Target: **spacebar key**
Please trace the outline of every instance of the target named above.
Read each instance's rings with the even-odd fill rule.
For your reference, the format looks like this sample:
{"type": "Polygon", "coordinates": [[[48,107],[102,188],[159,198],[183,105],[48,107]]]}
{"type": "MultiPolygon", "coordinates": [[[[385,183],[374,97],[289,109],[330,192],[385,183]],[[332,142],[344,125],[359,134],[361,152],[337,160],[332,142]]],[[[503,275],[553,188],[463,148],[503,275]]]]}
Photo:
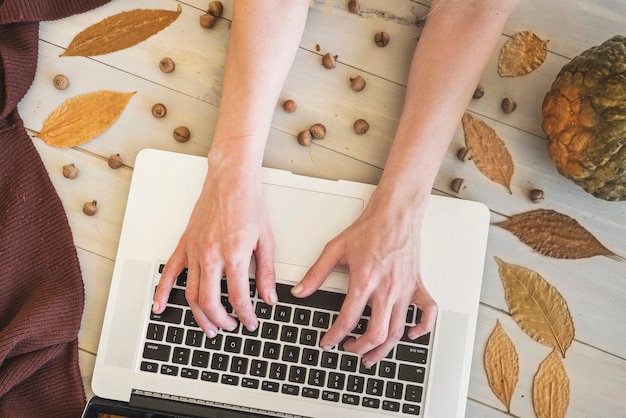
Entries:
{"type": "Polygon", "coordinates": [[[312,308],[327,309],[325,310],[339,311],[345,298],[345,295],[340,293],[318,290],[311,295],[305,298],[297,298],[291,294],[291,290],[292,286],[279,283],[276,284],[279,302],[304,306],[312,308]]]}

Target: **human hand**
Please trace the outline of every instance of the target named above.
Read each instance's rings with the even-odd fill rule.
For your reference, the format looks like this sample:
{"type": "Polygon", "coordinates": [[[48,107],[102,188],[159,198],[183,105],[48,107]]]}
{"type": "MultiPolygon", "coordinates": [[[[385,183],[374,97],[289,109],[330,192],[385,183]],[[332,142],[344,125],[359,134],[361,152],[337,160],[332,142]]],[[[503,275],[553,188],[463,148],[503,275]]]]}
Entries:
{"type": "Polygon", "coordinates": [[[437,305],[422,283],[420,269],[421,224],[423,217],[423,207],[414,207],[410,209],[397,209],[388,204],[381,204],[385,199],[374,202],[374,196],[363,214],[348,228],[327,244],[320,256],[301,281],[292,291],[295,297],[307,297],[319,288],[336,265],[349,265],[350,278],[346,297],[337,319],[321,340],[320,345],[326,350],[341,343],[356,326],[367,303],[371,308],[371,317],[366,331],[361,337],[348,339],[342,344],[346,350],[363,355],[362,362],[367,368],[385,357],[404,334],[407,308],[414,303],[422,312],[421,321],[409,330],[408,337],[414,339],[432,330],[437,314],[437,305]]]}
{"type": "Polygon", "coordinates": [[[256,286],[261,298],[268,304],[276,303],[274,264],[274,243],[265,206],[261,194],[260,174],[251,169],[241,173],[232,167],[210,167],[200,195],[193,210],[186,228],[164,268],[154,297],[153,312],[158,313],[163,311],[174,282],[181,271],[187,266],[186,297],[197,323],[209,338],[215,337],[219,328],[231,330],[237,326],[237,320],[227,313],[221,302],[220,282],[223,276],[227,276],[228,299],[241,323],[250,330],[257,329],[258,323],[249,293],[249,267],[253,253],[256,261],[256,286]]]}

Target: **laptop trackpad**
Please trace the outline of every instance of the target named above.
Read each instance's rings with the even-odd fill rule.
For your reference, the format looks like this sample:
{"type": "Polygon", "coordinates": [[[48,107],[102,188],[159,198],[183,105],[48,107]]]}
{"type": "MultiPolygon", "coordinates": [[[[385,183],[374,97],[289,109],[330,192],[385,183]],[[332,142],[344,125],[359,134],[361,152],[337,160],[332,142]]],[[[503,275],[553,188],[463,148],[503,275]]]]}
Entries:
{"type": "Polygon", "coordinates": [[[140,319],[144,314],[144,305],[138,302],[145,293],[151,277],[151,264],[147,262],[126,259],[123,260],[120,284],[116,296],[112,295],[109,297],[115,297],[116,303],[111,312],[114,312],[106,348],[104,362],[107,365],[125,368],[132,368],[134,364],[135,353],[137,353],[138,336],[141,332],[142,321],[140,319]]]}
{"type": "Polygon", "coordinates": [[[433,365],[432,378],[430,385],[431,396],[428,408],[428,416],[433,418],[454,417],[458,415],[458,405],[456,401],[459,395],[460,387],[459,371],[463,366],[467,342],[467,335],[469,315],[450,311],[440,311],[438,320],[440,324],[437,329],[438,337],[437,357],[433,365]]]}

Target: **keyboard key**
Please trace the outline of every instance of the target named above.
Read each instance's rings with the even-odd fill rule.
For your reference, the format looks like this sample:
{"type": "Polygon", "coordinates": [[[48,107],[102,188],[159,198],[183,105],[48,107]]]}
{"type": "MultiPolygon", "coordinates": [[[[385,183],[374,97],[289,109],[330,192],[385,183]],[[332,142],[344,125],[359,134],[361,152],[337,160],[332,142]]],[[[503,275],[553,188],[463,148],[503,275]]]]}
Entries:
{"type": "Polygon", "coordinates": [[[280,305],[276,305],[275,308],[274,316],[274,320],[281,322],[290,322],[291,320],[291,315],[292,309],[290,306],[280,305]]]}
{"type": "Polygon", "coordinates": [[[214,338],[210,339],[207,338],[205,341],[205,345],[204,346],[206,349],[219,350],[222,348],[222,344],[223,336],[222,334],[217,334],[214,338]]]}
{"type": "Polygon", "coordinates": [[[192,357],[191,364],[192,366],[204,368],[208,367],[209,361],[210,353],[203,351],[198,350],[194,350],[192,357]]]}
{"type": "Polygon", "coordinates": [[[406,414],[413,415],[419,415],[420,413],[420,408],[418,405],[404,404],[402,408],[402,412],[406,414]]]}
{"type": "Polygon", "coordinates": [[[380,400],[376,398],[364,397],[362,402],[362,406],[369,408],[379,409],[380,405],[380,400]]]}
{"type": "Polygon", "coordinates": [[[361,318],[354,329],[352,330],[352,334],[355,334],[360,335],[364,334],[367,328],[368,323],[368,319],[364,318],[361,318]]]}
{"type": "Polygon", "coordinates": [[[192,312],[191,310],[186,310],[185,313],[184,321],[184,325],[191,327],[199,328],[199,326],[196,322],[192,312]]]}
{"type": "Polygon", "coordinates": [[[143,358],[151,360],[162,361],[169,361],[171,350],[171,346],[154,343],[145,343],[143,353],[143,358]]]}
{"type": "Polygon", "coordinates": [[[306,379],[306,375],[307,369],[303,367],[297,366],[296,367],[295,365],[290,367],[288,380],[291,382],[296,383],[305,383],[306,379]]]}
{"type": "Polygon", "coordinates": [[[311,398],[318,399],[320,395],[320,393],[319,389],[311,388],[307,387],[303,387],[302,390],[302,396],[307,398],[311,398]]]}
{"type": "Polygon", "coordinates": [[[267,339],[275,340],[278,338],[279,332],[279,325],[274,323],[268,322],[264,322],[262,325],[261,336],[262,338],[267,339]]]}
{"type": "Polygon", "coordinates": [[[312,326],[323,329],[328,329],[330,325],[330,314],[325,312],[315,311],[313,315],[313,317],[312,326]]]}
{"type": "Polygon", "coordinates": [[[202,371],[201,376],[201,380],[209,382],[218,382],[219,380],[219,374],[215,372],[206,371],[202,371]]]}
{"type": "Polygon", "coordinates": [[[282,387],[281,392],[284,394],[291,395],[295,395],[293,396],[299,395],[299,387],[295,385],[285,384],[283,384],[282,387]]]}
{"type": "Polygon", "coordinates": [[[199,375],[199,371],[194,369],[184,368],[182,368],[181,373],[181,377],[191,379],[197,379],[199,375]]]}
{"type": "Polygon", "coordinates": [[[365,382],[365,378],[361,376],[357,376],[352,375],[348,376],[348,377],[346,390],[350,392],[361,393],[362,393],[364,388],[365,382]]]}
{"type": "Polygon", "coordinates": [[[411,327],[405,327],[405,331],[403,335],[400,340],[400,341],[405,342],[409,342],[422,345],[429,345],[430,341],[430,333],[428,333],[419,337],[414,340],[411,340],[408,336],[408,331],[411,327]]]}
{"type": "Polygon", "coordinates": [[[239,378],[240,377],[227,374],[223,374],[221,378],[221,383],[224,384],[228,385],[235,386],[239,384],[239,378]]]}
{"type": "Polygon", "coordinates": [[[391,378],[391,379],[395,378],[396,368],[396,364],[388,361],[381,361],[379,365],[379,370],[378,375],[381,377],[387,378],[391,378]]]}
{"type": "Polygon", "coordinates": [[[152,373],[156,373],[158,369],[158,365],[157,363],[149,362],[144,362],[146,361],[142,362],[141,361],[140,370],[152,373]]]}
{"type": "Polygon", "coordinates": [[[250,375],[258,377],[265,377],[267,373],[268,363],[267,361],[259,360],[252,360],[250,370],[250,375]]]}
{"type": "Polygon", "coordinates": [[[165,326],[161,324],[149,323],[147,329],[146,335],[146,339],[156,341],[160,341],[163,339],[165,332],[165,326]]]}
{"type": "Polygon", "coordinates": [[[270,368],[269,377],[276,380],[285,380],[287,375],[287,367],[285,364],[277,363],[271,363],[270,368]]]}
{"type": "Polygon", "coordinates": [[[252,331],[248,330],[246,327],[242,327],[242,335],[246,336],[250,336],[257,337],[259,334],[259,327],[258,327],[252,331]]]}
{"type": "Polygon", "coordinates": [[[170,326],[167,331],[166,340],[167,342],[175,344],[182,344],[184,339],[184,328],[170,326]]]}
{"type": "Polygon", "coordinates": [[[300,344],[310,346],[314,346],[317,344],[317,340],[318,332],[314,330],[306,328],[301,329],[301,330],[299,342],[300,344]]]}
{"type": "Polygon", "coordinates": [[[184,364],[184,365],[188,364],[190,357],[190,350],[186,348],[179,347],[175,347],[173,350],[171,362],[179,364],[184,364]]]}
{"type": "Polygon", "coordinates": [[[380,379],[368,378],[367,383],[366,389],[366,393],[369,395],[378,396],[382,396],[383,393],[384,381],[380,379]]]}
{"type": "Polygon", "coordinates": [[[170,292],[168,300],[169,305],[170,304],[182,306],[189,306],[185,296],[185,290],[176,288],[172,288],[170,292]]]}
{"type": "Polygon", "coordinates": [[[361,361],[359,368],[359,372],[360,374],[369,375],[374,375],[376,374],[377,366],[376,364],[372,365],[370,368],[366,368],[361,361]]]}
{"type": "Polygon", "coordinates": [[[325,385],[325,382],[326,372],[322,370],[313,369],[309,371],[309,375],[307,383],[312,386],[316,386],[320,387],[325,385]]]}
{"type": "Polygon", "coordinates": [[[301,325],[307,326],[309,325],[311,316],[311,312],[308,310],[300,308],[296,308],[294,314],[293,322],[296,324],[301,325]]]}
{"type": "Polygon", "coordinates": [[[321,365],[322,367],[336,369],[338,365],[339,355],[337,352],[333,352],[325,351],[322,354],[322,358],[321,365]]]}
{"type": "Polygon", "coordinates": [[[327,387],[331,389],[339,390],[343,390],[345,383],[345,375],[341,373],[331,372],[330,371],[327,382],[327,387]]]}
{"type": "Polygon", "coordinates": [[[265,342],[263,352],[263,356],[264,358],[277,360],[279,358],[280,354],[280,345],[275,343],[267,342],[265,342]]]}
{"type": "Polygon", "coordinates": [[[387,398],[394,399],[400,399],[402,398],[403,388],[404,385],[401,383],[393,381],[388,381],[386,387],[385,395],[387,398]]]}
{"type": "Polygon", "coordinates": [[[224,351],[232,353],[240,353],[242,346],[243,341],[241,337],[238,337],[229,335],[225,337],[224,351]]]}
{"type": "Polygon", "coordinates": [[[350,372],[356,372],[358,367],[359,361],[358,357],[352,355],[346,354],[341,355],[340,370],[350,372]]]}
{"type": "Polygon", "coordinates": [[[426,364],[428,355],[428,349],[424,347],[413,346],[402,344],[397,344],[396,357],[399,360],[409,362],[422,364],[426,364]]]}
{"type": "Polygon", "coordinates": [[[398,379],[400,380],[412,382],[417,383],[424,383],[425,375],[425,370],[423,367],[404,364],[399,365],[398,379]]]}
{"type": "Polygon", "coordinates": [[[418,403],[422,402],[422,397],[423,389],[421,386],[411,385],[407,385],[404,400],[411,402],[418,403]]]}
{"type": "Polygon", "coordinates": [[[254,389],[258,389],[260,381],[257,379],[247,378],[243,377],[241,382],[241,386],[247,388],[254,389]]]}
{"type": "Polygon", "coordinates": [[[248,365],[249,359],[243,357],[235,356],[232,360],[230,370],[230,372],[238,374],[246,374],[247,372],[248,365]]]}
{"type": "Polygon", "coordinates": [[[272,314],[272,306],[268,305],[263,302],[258,302],[256,306],[255,312],[258,319],[270,319],[272,314]]]}
{"type": "Polygon", "coordinates": [[[312,366],[316,366],[318,365],[320,349],[315,349],[305,348],[303,351],[301,362],[306,365],[312,366]]]}
{"type": "Polygon", "coordinates": [[[261,385],[261,389],[265,391],[276,392],[280,391],[279,390],[279,383],[270,381],[263,381],[261,385]]]}
{"type": "Polygon", "coordinates": [[[326,291],[322,290],[318,290],[311,295],[305,298],[297,298],[291,294],[291,290],[292,286],[286,285],[281,283],[277,283],[276,288],[279,301],[286,304],[295,305],[306,307],[324,309],[334,311],[339,311],[345,298],[345,295],[339,293],[326,291]]]}
{"type": "Polygon", "coordinates": [[[211,368],[215,370],[224,371],[228,369],[229,356],[221,353],[215,353],[213,356],[211,363],[211,368]]]}
{"type": "Polygon", "coordinates": [[[243,352],[245,355],[252,356],[259,356],[261,352],[262,342],[258,340],[252,339],[246,339],[244,345],[243,352]]]}
{"type": "Polygon", "coordinates": [[[322,394],[322,399],[326,401],[337,402],[339,402],[340,396],[340,394],[336,392],[328,391],[323,391],[322,394]]]}
{"type": "Polygon", "coordinates": [[[350,405],[359,405],[360,399],[360,397],[356,395],[348,394],[343,394],[342,397],[342,403],[350,405]]]}
{"type": "Polygon", "coordinates": [[[287,325],[283,325],[281,328],[281,335],[280,340],[284,342],[294,343],[297,341],[298,335],[298,329],[295,327],[287,325]]]}
{"type": "Polygon", "coordinates": [[[160,370],[161,374],[172,376],[177,376],[179,368],[174,366],[166,365],[161,365],[161,369],[160,370]]]}
{"type": "Polygon", "coordinates": [[[283,347],[282,360],[286,362],[294,363],[299,361],[300,349],[300,347],[294,346],[286,345],[283,347]]]}
{"type": "Polygon", "coordinates": [[[204,340],[204,335],[203,331],[199,330],[195,330],[189,329],[191,330],[187,330],[185,341],[185,345],[194,347],[198,347],[202,346],[203,338],[204,340]]]}
{"type": "Polygon", "coordinates": [[[382,409],[388,411],[399,412],[400,410],[400,403],[392,401],[387,400],[383,400],[382,407],[382,409]]]}
{"type": "Polygon", "coordinates": [[[164,322],[174,324],[180,324],[182,319],[183,313],[183,308],[168,307],[160,314],[156,314],[151,312],[150,319],[154,321],[164,322]]]}

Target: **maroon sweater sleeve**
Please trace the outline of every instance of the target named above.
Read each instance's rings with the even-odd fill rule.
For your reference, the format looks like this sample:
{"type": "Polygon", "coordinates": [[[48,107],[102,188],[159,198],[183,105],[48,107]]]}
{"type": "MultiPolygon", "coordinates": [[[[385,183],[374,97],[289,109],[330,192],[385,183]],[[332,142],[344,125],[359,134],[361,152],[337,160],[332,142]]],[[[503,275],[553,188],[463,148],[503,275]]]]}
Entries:
{"type": "Polygon", "coordinates": [[[0,0],[0,306],[0,417],[79,417],[85,404],[84,390],[78,365],[78,336],[84,304],[84,290],[80,268],[71,232],[64,209],[41,160],[17,113],[17,105],[29,89],[37,67],[39,21],[55,19],[82,12],[103,4],[109,0],[0,0]]]}

